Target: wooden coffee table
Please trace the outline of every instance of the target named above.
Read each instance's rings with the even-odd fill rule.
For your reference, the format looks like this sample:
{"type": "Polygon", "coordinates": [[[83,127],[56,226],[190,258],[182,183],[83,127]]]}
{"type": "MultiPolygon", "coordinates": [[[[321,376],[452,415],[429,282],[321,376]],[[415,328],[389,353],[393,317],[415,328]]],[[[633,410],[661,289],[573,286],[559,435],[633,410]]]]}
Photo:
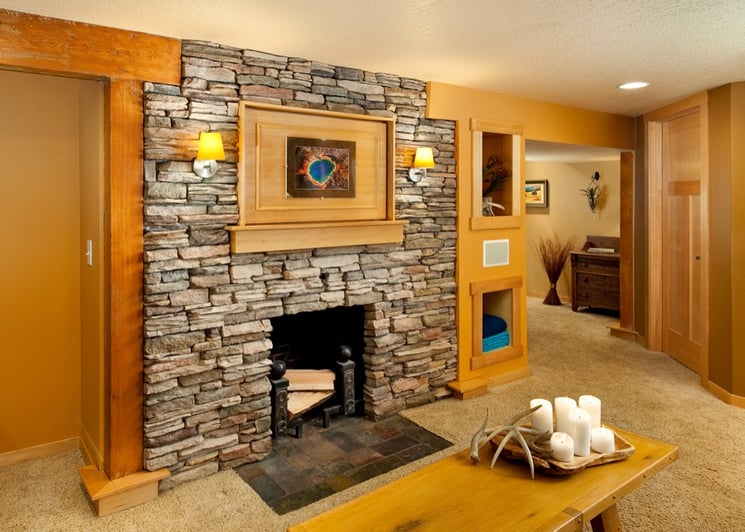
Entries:
{"type": "Polygon", "coordinates": [[[593,530],[621,530],[616,503],[676,459],[678,454],[678,447],[614,428],[618,434],[634,445],[636,452],[625,460],[588,468],[569,476],[550,476],[538,472],[532,481],[527,463],[508,461],[500,458],[494,468],[490,469],[492,450],[488,444],[482,447],[481,462],[476,466],[469,460],[470,450],[465,450],[432,464],[307,521],[289,528],[290,532],[311,531],[382,531],[443,530],[447,531],[476,530],[582,530],[583,525],[591,523],[593,530]]]}

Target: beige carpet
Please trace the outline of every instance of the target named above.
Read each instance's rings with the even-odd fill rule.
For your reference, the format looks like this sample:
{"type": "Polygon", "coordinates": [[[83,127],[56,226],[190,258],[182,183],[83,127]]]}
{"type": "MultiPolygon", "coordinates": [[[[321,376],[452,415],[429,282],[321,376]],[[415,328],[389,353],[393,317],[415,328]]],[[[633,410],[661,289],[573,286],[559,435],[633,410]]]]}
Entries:
{"type": "MultiPolygon", "coordinates": [[[[168,531],[172,530],[279,531],[469,445],[471,435],[479,426],[488,407],[495,422],[505,420],[528,404],[533,397],[577,396],[588,392],[603,400],[603,419],[609,423],[679,446],[681,458],[619,503],[619,511],[626,530],[665,531],[745,531],[745,410],[724,404],[699,387],[697,376],[665,355],[649,352],[634,344],[610,337],[605,327],[617,320],[599,315],[572,312],[567,305],[556,307],[542,305],[539,299],[528,298],[528,326],[532,377],[491,389],[487,395],[466,402],[449,399],[407,411],[404,416],[456,443],[453,447],[284,516],[277,516],[246,483],[230,470],[177,487],[152,502],[103,518],[95,517],[83,493],[75,468],[83,461],[77,452],[0,468],[0,530],[65,530],[168,531]]],[[[485,524],[487,530],[499,529],[485,524]]]]}

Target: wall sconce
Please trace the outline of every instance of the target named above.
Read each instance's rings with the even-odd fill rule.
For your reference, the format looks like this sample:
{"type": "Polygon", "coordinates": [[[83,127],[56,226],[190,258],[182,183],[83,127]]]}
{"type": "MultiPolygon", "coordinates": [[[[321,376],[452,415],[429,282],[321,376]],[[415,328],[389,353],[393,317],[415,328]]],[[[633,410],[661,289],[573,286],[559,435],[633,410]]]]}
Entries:
{"type": "Polygon", "coordinates": [[[599,183],[600,175],[597,171],[592,176],[589,185],[585,188],[580,190],[581,193],[586,196],[590,208],[593,214],[596,214],[599,207],[599,202],[601,195],[601,191],[599,183]]]}
{"type": "Polygon", "coordinates": [[[433,168],[435,165],[433,157],[433,151],[431,147],[417,147],[413,167],[409,169],[409,180],[417,184],[422,178],[426,177],[426,168],[433,168]]]}
{"type": "Polygon", "coordinates": [[[197,156],[193,163],[193,170],[196,175],[203,178],[209,178],[215,175],[219,167],[217,160],[225,160],[225,155],[221,135],[219,132],[200,132],[198,151],[197,156]]]}

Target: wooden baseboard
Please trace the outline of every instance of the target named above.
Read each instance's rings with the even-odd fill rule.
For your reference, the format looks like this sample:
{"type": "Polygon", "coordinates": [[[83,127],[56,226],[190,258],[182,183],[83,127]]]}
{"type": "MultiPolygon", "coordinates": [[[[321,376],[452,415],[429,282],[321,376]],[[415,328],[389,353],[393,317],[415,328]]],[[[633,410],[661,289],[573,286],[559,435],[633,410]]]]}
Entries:
{"type": "Polygon", "coordinates": [[[520,369],[489,377],[489,385],[499,385],[518,380],[532,376],[530,368],[526,366],[520,369]]]}
{"type": "Polygon", "coordinates": [[[611,336],[617,337],[623,339],[639,343],[639,333],[634,330],[625,328],[620,326],[620,324],[616,324],[608,327],[611,336]]]}
{"type": "Polygon", "coordinates": [[[455,397],[462,400],[466,400],[486,394],[489,382],[487,378],[477,377],[476,378],[460,381],[453,381],[448,383],[448,387],[452,390],[455,397]]]}
{"type": "Polygon", "coordinates": [[[0,467],[22,462],[28,460],[50,456],[70,451],[77,450],[80,446],[80,439],[77,437],[66,439],[8,452],[0,454],[0,467]]]}
{"type": "Polygon", "coordinates": [[[121,478],[110,480],[104,472],[99,470],[92,464],[79,469],[79,474],[88,494],[94,505],[98,516],[102,516],[121,511],[157,498],[159,481],[170,476],[169,470],[165,468],[154,472],[142,471],[121,478]]]}
{"type": "Polygon", "coordinates": [[[711,381],[707,381],[704,386],[708,391],[724,402],[731,405],[741,408],[745,408],[745,397],[733,394],[711,381]]]}
{"type": "Polygon", "coordinates": [[[103,468],[104,458],[96,444],[94,439],[84,427],[81,427],[80,445],[80,449],[83,455],[83,458],[86,465],[94,465],[99,468],[103,468]]]}
{"type": "Polygon", "coordinates": [[[500,385],[531,376],[530,368],[526,367],[520,369],[493,376],[485,377],[475,377],[470,379],[453,381],[449,382],[447,386],[452,390],[455,397],[462,400],[466,400],[486,394],[490,385],[500,385]]]}

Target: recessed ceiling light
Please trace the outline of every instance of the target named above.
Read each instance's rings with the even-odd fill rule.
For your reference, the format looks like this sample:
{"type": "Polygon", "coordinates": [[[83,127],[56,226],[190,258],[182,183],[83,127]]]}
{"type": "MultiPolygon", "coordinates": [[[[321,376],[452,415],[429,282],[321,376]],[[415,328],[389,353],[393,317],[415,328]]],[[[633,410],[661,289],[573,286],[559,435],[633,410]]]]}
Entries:
{"type": "Polygon", "coordinates": [[[649,84],[648,82],[640,81],[632,81],[634,82],[629,82],[619,85],[618,89],[619,88],[625,90],[629,90],[640,89],[648,86],[649,84]]]}

